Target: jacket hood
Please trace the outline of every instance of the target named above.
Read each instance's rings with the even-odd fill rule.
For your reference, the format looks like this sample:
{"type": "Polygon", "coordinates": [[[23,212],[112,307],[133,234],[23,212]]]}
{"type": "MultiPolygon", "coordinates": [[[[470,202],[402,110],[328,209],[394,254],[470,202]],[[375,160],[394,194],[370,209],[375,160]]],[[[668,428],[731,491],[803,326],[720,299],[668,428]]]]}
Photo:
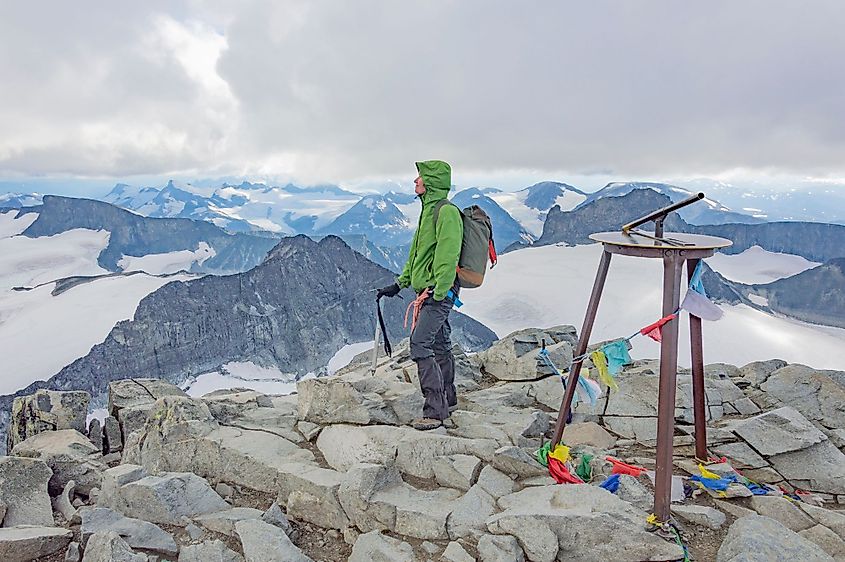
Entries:
{"type": "Polygon", "coordinates": [[[416,162],[416,168],[426,187],[426,191],[423,195],[423,199],[426,203],[438,201],[447,198],[449,192],[451,188],[451,168],[449,164],[443,161],[437,160],[430,160],[428,161],[416,162]]]}

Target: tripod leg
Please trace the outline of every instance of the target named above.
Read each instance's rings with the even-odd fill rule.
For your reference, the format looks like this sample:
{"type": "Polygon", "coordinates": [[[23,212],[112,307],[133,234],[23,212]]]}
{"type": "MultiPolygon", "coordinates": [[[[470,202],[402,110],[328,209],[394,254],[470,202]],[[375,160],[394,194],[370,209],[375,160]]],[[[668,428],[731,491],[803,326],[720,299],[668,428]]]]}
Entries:
{"type": "MultiPolygon", "coordinates": [[[[600,299],[606,279],[612,254],[605,250],[602,255],[593,287],[577,346],[574,352],[575,357],[579,356],[586,352],[588,346],[591,333],[595,320],[600,299]]],[[[582,361],[573,364],[569,377],[565,395],[560,408],[552,442],[556,445],[560,442],[564,430],[579,377],[582,361]]]]}
{"type": "MultiPolygon", "coordinates": [[[[656,468],[654,513],[661,522],[667,521],[670,515],[672,474],[673,468],[672,458],[673,444],[679,322],[677,318],[663,325],[660,359],[656,468]]],[[[664,250],[663,315],[668,315],[677,310],[680,302],[680,285],[682,269],[684,261],[677,250],[664,250]]]]}
{"type": "MultiPolygon", "coordinates": [[[[703,349],[702,338],[702,318],[689,314],[691,354],[693,402],[695,432],[695,444],[696,458],[700,460],[707,460],[706,431],[706,424],[707,416],[705,403],[706,399],[704,377],[703,349]]],[[[691,258],[687,263],[688,278],[691,278],[700,260],[691,258]]]]}

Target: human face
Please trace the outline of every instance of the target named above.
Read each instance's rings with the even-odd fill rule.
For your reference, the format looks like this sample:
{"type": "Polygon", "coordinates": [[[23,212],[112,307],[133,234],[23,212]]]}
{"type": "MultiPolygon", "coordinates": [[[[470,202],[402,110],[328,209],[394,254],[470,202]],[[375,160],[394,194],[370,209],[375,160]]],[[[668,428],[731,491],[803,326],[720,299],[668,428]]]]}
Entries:
{"type": "Polygon", "coordinates": [[[415,187],[415,191],[416,195],[421,195],[425,193],[426,189],[422,178],[418,176],[414,181],[415,187]]]}

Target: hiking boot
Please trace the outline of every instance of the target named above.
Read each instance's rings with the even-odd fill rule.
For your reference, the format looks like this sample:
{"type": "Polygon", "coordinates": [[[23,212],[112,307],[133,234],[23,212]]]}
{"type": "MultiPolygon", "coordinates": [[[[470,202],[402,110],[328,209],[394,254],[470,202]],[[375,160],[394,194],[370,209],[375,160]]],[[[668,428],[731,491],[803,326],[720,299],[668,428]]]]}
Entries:
{"type": "Polygon", "coordinates": [[[415,429],[422,431],[432,430],[442,426],[443,424],[441,420],[430,418],[420,418],[412,421],[411,426],[415,429]]]}

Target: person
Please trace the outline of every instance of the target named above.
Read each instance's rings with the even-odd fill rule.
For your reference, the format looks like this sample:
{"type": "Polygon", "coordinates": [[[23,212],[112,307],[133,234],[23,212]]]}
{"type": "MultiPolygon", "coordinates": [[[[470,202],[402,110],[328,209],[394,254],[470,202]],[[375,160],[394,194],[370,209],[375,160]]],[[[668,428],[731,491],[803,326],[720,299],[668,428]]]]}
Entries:
{"type": "Polygon", "coordinates": [[[415,181],[415,192],[422,204],[419,222],[413,237],[408,259],[396,283],[378,290],[378,296],[396,296],[402,288],[410,286],[417,294],[416,306],[418,315],[410,337],[410,353],[417,366],[424,404],[421,418],[414,420],[411,424],[415,429],[428,430],[449,424],[450,411],[458,405],[454,380],[455,362],[452,350],[449,317],[459,290],[456,280],[456,272],[461,250],[464,222],[456,205],[437,203],[446,199],[451,188],[451,169],[448,163],[437,160],[416,162],[418,176],[415,181]],[[437,207],[437,221],[435,225],[435,207],[437,207]]]}

